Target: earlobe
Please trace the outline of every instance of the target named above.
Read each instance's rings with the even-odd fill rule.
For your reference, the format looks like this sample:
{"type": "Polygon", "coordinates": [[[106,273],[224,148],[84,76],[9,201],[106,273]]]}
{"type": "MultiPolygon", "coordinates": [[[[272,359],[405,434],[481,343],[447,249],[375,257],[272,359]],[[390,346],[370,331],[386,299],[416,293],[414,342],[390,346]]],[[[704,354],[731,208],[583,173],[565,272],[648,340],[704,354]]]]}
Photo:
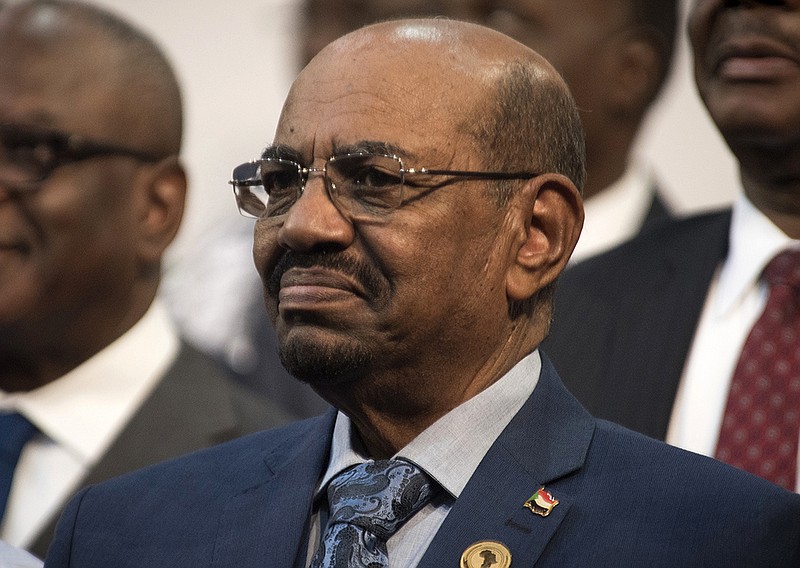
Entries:
{"type": "Polygon", "coordinates": [[[185,172],[177,157],[169,157],[151,166],[145,166],[138,181],[140,200],[139,226],[140,230],[140,257],[144,262],[158,263],[168,245],[174,240],[182,219],[186,195],[187,182],[185,172]]]}
{"type": "Polygon", "coordinates": [[[516,255],[508,270],[506,287],[509,300],[524,301],[533,296],[541,289],[555,280],[565,267],[577,241],[583,224],[583,208],[582,199],[576,186],[565,176],[558,174],[546,174],[533,179],[521,196],[523,200],[521,214],[525,215],[525,230],[516,247],[516,255]]]}

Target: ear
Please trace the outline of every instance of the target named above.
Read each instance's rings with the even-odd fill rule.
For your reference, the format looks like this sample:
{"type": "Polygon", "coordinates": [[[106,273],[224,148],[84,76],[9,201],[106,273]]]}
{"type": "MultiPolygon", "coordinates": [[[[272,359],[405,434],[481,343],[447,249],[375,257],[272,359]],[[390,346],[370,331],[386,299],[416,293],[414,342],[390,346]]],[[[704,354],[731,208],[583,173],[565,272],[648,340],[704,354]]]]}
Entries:
{"type": "Polygon", "coordinates": [[[169,157],[153,165],[143,167],[136,181],[138,213],[137,220],[139,232],[139,240],[138,247],[140,260],[147,264],[159,264],[166,248],[174,239],[180,226],[183,214],[186,196],[187,182],[185,171],[177,157],[169,157]]]}
{"type": "Polygon", "coordinates": [[[610,100],[615,112],[638,121],[658,94],[662,76],[666,71],[666,65],[652,39],[639,32],[632,31],[619,37],[619,48],[616,50],[609,76],[614,77],[610,100]]]}
{"type": "Polygon", "coordinates": [[[578,190],[570,179],[560,174],[545,174],[531,180],[517,196],[521,198],[519,212],[524,230],[516,244],[516,255],[507,271],[506,286],[507,297],[515,301],[524,301],[555,280],[565,267],[579,237],[583,224],[584,213],[582,199],[578,190]]]}

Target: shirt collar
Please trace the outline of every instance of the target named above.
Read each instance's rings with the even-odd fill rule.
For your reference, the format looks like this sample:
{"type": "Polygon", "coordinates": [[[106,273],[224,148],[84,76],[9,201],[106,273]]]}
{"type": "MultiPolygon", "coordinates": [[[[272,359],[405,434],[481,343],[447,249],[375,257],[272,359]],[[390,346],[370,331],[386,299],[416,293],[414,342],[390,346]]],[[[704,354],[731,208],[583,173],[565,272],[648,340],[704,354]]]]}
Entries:
{"type": "MultiPolygon", "coordinates": [[[[541,369],[541,359],[538,351],[534,351],[515,365],[509,372],[483,391],[451,411],[430,426],[395,455],[414,462],[455,498],[459,496],[490,447],[529,397],[537,384],[541,369]]],[[[358,438],[352,430],[352,421],[340,411],[335,424],[328,467],[317,489],[317,496],[338,473],[369,459],[358,438]]]]}
{"type": "Polygon", "coordinates": [[[656,184],[655,177],[650,167],[632,157],[622,177],[598,193],[584,200],[585,217],[581,235],[569,262],[574,263],[610,249],[635,236],[641,228],[653,200],[656,184]],[[613,223],[609,223],[609,219],[614,219],[613,223]]]}
{"type": "Polygon", "coordinates": [[[754,206],[744,194],[740,193],[733,205],[732,218],[730,229],[728,255],[720,271],[712,313],[718,318],[739,306],[752,287],[758,286],[762,272],[771,259],[782,250],[799,246],[798,241],[792,240],[775,225],[759,210],[754,206]]]}
{"type": "Polygon", "coordinates": [[[125,334],[73,370],[56,380],[33,391],[22,393],[0,393],[0,406],[20,411],[49,438],[88,463],[94,462],[101,455],[156,385],[160,377],[177,356],[179,340],[163,306],[157,300],[139,321],[125,334]]]}

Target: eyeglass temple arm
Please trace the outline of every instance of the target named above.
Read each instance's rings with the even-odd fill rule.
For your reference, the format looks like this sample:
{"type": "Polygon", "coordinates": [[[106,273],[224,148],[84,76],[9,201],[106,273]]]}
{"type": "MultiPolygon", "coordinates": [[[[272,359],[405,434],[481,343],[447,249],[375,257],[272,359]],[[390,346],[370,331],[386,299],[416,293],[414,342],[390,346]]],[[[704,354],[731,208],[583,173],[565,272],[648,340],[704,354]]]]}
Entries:
{"type": "Polygon", "coordinates": [[[411,168],[404,170],[404,175],[445,175],[467,177],[481,179],[531,179],[542,174],[531,172],[482,172],[454,170],[443,170],[423,168],[417,169],[411,168]]]}

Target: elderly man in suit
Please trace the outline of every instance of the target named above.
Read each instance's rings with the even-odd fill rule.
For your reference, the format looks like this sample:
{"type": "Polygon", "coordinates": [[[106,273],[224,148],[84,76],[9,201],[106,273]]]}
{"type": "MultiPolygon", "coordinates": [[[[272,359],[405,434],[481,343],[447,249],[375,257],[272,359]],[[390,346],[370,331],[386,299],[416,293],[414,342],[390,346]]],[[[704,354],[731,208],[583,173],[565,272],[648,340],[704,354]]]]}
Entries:
{"type": "Polygon", "coordinates": [[[583,139],[578,111],[563,80],[541,56],[498,32],[474,24],[434,19],[390,22],[361,28],[324,48],[297,77],[286,100],[273,142],[258,159],[235,167],[232,181],[241,211],[256,218],[254,255],[286,368],[337,407],[325,415],[231,442],[82,491],[65,511],[46,562],[49,567],[149,566],[285,567],[600,566],[795,566],[800,559],[800,497],[724,464],[671,447],[591,417],[564,388],[548,359],[538,349],[550,322],[552,288],[579,236],[583,215],[579,191],[584,179],[583,139]]]}
{"type": "Polygon", "coordinates": [[[156,298],[162,255],[176,234],[183,212],[187,181],[178,157],[182,127],[181,97],[172,69],[152,41],[112,14],[87,5],[56,1],[35,1],[9,5],[0,10],[0,432],[2,465],[0,473],[0,538],[44,555],[63,504],[80,486],[281,422],[285,418],[266,403],[235,386],[220,367],[179,338],[156,298]]]}
{"type": "Polygon", "coordinates": [[[794,308],[798,283],[792,284],[800,241],[800,4],[796,1],[745,1],[695,0],[690,19],[690,36],[695,56],[695,77],[703,102],[740,164],[742,191],[731,209],[674,223],[566,273],[559,286],[555,322],[545,346],[571,390],[593,413],[691,450],[718,457],[793,490],[800,490],[797,455],[800,426],[800,321],[794,308]],[[774,319],[777,324],[766,331],[763,318],[774,319]]]}

